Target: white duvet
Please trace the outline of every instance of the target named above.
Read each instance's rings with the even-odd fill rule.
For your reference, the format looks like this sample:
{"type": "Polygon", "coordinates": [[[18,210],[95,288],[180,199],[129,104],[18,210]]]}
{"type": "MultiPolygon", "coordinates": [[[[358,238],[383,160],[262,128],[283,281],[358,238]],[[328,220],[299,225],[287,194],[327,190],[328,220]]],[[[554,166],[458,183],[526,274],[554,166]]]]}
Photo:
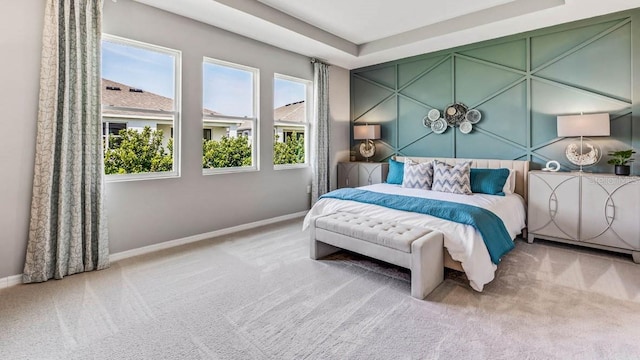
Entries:
{"type": "MultiPolygon", "coordinates": [[[[395,221],[410,225],[436,229],[444,234],[444,245],[454,260],[460,261],[472,288],[477,291],[482,291],[484,286],[494,279],[496,265],[491,262],[490,256],[481,236],[472,226],[453,222],[427,215],[392,209],[374,205],[344,200],[325,198],[318,201],[304,218],[303,229],[307,228],[314,217],[338,211],[344,211],[366,215],[375,218],[395,221]]],[[[497,215],[503,222],[512,239],[517,236],[525,226],[526,215],[525,210],[525,204],[522,198],[516,194],[501,196],[481,194],[463,195],[407,188],[403,188],[399,185],[393,185],[384,183],[360,187],[360,189],[382,193],[402,195],[447,201],[472,205],[486,209],[497,215]]]]}

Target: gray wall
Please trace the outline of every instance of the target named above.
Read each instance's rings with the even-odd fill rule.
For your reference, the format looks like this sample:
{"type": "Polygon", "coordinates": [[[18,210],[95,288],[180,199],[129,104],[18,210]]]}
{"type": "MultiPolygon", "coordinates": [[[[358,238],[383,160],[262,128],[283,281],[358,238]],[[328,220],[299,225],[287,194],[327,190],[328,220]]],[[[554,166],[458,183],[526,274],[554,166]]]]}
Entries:
{"type": "MultiPolygon", "coordinates": [[[[104,32],[172,48],[182,50],[182,174],[181,178],[107,183],[106,189],[111,249],[113,253],[265,219],[307,210],[311,200],[305,189],[311,181],[311,169],[272,170],[273,76],[275,72],[306,79],[314,78],[309,58],[242,37],[219,29],[127,0],[104,2],[104,32]],[[203,55],[260,68],[260,172],[254,172],[203,176],[201,166],[201,72],[203,55]]],[[[0,17],[0,44],[4,55],[0,59],[3,85],[0,89],[0,105],[3,112],[3,130],[0,134],[0,158],[3,171],[0,194],[0,278],[22,273],[27,239],[35,141],[41,36],[44,1],[3,1],[0,17]]],[[[331,162],[348,159],[349,138],[349,72],[333,65],[330,69],[330,86],[332,146],[331,162]]],[[[331,180],[335,185],[335,173],[331,180]]]]}
{"type": "MultiPolygon", "coordinates": [[[[565,149],[568,144],[577,140],[557,138],[556,115],[607,112],[611,119],[611,137],[595,137],[592,141],[600,145],[605,155],[598,164],[585,170],[597,172],[613,172],[613,166],[606,164],[608,150],[640,149],[640,73],[632,70],[640,68],[640,9],[626,12],[567,24],[382,64],[352,71],[352,117],[354,124],[377,123],[382,126],[382,139],[378,141],[375,160],[383,160],[392,155],[516,159],[532,160],[532,168],[539,168],[549,160],[560,160],[564,170],[577,168],[566,159],[565,149]],[[433,108],[443,111],[447,104],[459,102],[481,111],[482,119],[469,134],[462,134],[458,128],[450,128],[443,134],[437,134],[422,125],[422,118],[433,108]]],[[[632,173],[640,175],[640,153],[636,155],[632,173]]]]}

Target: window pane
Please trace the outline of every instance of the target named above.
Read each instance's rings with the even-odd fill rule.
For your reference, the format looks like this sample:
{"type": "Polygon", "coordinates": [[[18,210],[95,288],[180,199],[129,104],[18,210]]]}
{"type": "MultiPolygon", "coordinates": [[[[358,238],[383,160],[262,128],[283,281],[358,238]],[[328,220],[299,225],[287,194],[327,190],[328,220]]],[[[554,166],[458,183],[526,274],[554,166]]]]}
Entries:
{"type": "Polygon", "coordinates": [[[110,106],[125,107],[170,111],[174,111],[175,89],[175,56],[169,54],[107,40],[102,41],[102,75],[103,79],[102,104],[110,106]]]}
{"type": "Polygon", "coordinates": [[[157,50],[154,46],[130,42],[124,39],[116,40],[106,36],[102,43],[102,82],[103,128],[105,151],[105,174],[123,174],[174,171],[173,127],[175,127],[176,73],[177,55],[157,50]]]}
{"type": "Polygon", "coordinates": [[[253,72],[227,66],[205,62],[203,68],[204,79],[203,98],[204,109],[218,115],[254,118],[254,76],[253,72]]]}
{"type": "Polygon", "coordinates": [[[294,103],[303,102],[306,100],[306,84],[299,82],[291,81],[275,77],[274,82],[274,119],[279,120],[281,118],[277,110],[294,103]]]}
{"type": "Polygon", "coordinates": [[[126,123],[109,123],[109,128],[108,126],[109,132],[108,130],[109,134],[115,135],[119,135],[120,131],[126,129],[126,123]]]}
{"type": "Polygon", "coordinates": [[[203,135],[203,169],[253,167],[254,156],[253,151],[255,147],[254,131],[256,124],[255,112],[256,96],[255,92],[257,77],[257,70],[238,65],[220,62],[210,59],[206,59],[203,64],[203,135]]]}
{"type": "Polygon", "coordinates": [[[212,138],[212,129],[210,128],[207,128],[203,129],[203,139],[206,140],[211,140],[212,138]]]}
{"type": "Polygon", "coordinates": [[[306,150],[305,138],[306,124],[308,123],[306,98],[307,94],[307,82],[301,81],[297,81],[276,77],[274,80],[274,164],[277,165],[305,163],[305,148],[306,150]]]}

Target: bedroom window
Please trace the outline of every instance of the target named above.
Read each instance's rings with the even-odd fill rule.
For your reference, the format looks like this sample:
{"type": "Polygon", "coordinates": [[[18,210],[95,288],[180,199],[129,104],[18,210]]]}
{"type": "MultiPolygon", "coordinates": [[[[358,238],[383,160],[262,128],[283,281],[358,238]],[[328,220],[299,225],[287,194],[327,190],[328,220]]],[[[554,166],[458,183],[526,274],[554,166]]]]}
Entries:
{"type": "Polygon", "coordinates": [[[204,58],[203,65],[203,130],[205,134],[202,145],[203,153],[203,174],[211,174],[229,172],[257,170],[257,140],[259,136],[257,123],[258,95],[258,84],[259,70],[254,68],[209,58],[204,58]]]}
{"type": "Polygon", "coordinates": [[[179,176],[179,171],[180,73],[181,51],[171,49],[114,36],[102,34],[102,81],[101,92],[105,172],[108,180],[128,180],[179,176]]]}
{"type": "Polygon", "coordinates": [[[301,79],[275,73],[274,82],[274,155],[273,161],[275,169],[284,169],[293,167],[308,166],[308,160],[309,146],[308,135],[310,123],[310,101],[311,81],[301,79]]]}

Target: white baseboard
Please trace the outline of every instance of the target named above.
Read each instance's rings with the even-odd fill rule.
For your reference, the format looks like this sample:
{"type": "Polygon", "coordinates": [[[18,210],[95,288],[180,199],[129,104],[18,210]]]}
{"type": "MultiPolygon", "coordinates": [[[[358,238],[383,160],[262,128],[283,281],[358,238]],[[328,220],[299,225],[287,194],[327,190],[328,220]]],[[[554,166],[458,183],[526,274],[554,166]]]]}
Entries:
{"type": "MultiPolygon", "coordinates": [[[[115,262],[124,259],[174,247],[195,242],[226,235],[267,225],[276,223],[301,217],[307,214],[307,210],[295,213],[281,216],[223,229],[169,241],[117,253],[111,254],[109,258],[111,262],[115,262]]],[[[17,285],[22,283],[22,274],[10,276],[4,278],[0,278],[0,289],[17,285]]]]}
{"type": "Polygon", "coordinates": [[[276,223],[301,217],[306,215],[307,211],[303,211],[295,213],[245,224],[195,235],[173,240],[117,253],[111,254],[109,258],[111,262],[115,262],[124,259],[154,252],[182,245],[200,241],[230,234],[263,226],[276,223]]]}
{"type": "Polygon", "coordinates": [[[17,285],[22,283],[22,274],[18,274],[20,275],[15,275],[6,277],[4,278],[0,278],[0,289],[6,288],[17,285]]]}

